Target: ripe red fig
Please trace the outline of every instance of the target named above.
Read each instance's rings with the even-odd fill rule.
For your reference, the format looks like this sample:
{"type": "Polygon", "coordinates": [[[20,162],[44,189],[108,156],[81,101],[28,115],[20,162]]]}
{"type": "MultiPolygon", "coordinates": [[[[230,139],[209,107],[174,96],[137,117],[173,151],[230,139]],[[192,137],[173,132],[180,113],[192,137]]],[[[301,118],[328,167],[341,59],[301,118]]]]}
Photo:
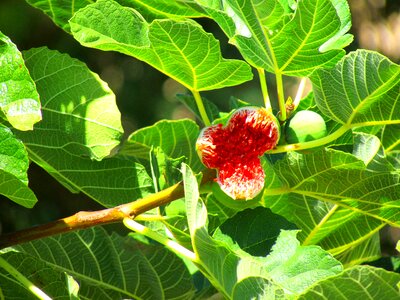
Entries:
{"type": "Polygon", "coordinates": [[[264,108],[248,107],[244,107],[233,113],[225,127],[221,124],[214,125],[204,128],[197,141],[196,146],[200,157],[204,165],[209,168],[218,169],[218,174],[217,181],[223,191],[228,195],[234,199],[252,199],[263,189],[265,176],[259,157],[276,146],[280,135],[279,124],[276,118],[264,108]]]}

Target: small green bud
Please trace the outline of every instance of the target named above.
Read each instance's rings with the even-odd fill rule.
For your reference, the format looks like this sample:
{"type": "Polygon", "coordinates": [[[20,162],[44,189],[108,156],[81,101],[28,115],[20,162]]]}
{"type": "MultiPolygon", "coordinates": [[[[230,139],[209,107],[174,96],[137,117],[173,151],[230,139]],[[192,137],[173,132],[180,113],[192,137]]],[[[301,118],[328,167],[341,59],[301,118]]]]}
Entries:
{"type": "Polygon", "coordinates": [[[327,130],[326,125],[324,120],[318,113],[311,111],[307,110],[303,110],[296,113],[288,120],[286,124],[285,129],[286,142],[290,144],[306,142],[319,139],[325,137],[327,134],[327,130]]]}

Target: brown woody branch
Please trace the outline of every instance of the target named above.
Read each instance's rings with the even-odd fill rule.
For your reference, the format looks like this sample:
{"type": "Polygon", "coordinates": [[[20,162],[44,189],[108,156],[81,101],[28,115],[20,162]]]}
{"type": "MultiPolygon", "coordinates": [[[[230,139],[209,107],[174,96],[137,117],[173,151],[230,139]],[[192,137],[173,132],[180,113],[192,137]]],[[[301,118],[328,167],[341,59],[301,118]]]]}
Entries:
{"type": "MultiPolygon", "coordinates": [[[[154,208],[167,204],[184,196],[184,191],[183,182],[180,182],[159,192],[129,203],[117,206],[112,208],[95,211],[81,211],[71,216],[48,223],[25,229],[16,232],[0,235],[0,249],[22,243],[67,232],[110,223],[121,222],[124,218],[129,217],[134,218],[139,215],[154,208]]],[[[215,173],[211,170],[206,170],[203,174],[202,183],[209,182],[215,178],[215,173]]]]}

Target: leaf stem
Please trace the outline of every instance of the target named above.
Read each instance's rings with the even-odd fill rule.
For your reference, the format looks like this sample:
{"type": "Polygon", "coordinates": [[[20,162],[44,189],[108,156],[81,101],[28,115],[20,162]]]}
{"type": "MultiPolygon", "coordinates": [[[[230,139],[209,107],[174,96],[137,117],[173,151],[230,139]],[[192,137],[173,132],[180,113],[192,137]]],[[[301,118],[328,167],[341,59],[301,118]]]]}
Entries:
{"type": "Polygon", "coordinates": [[[198,259],[195,253],[191,251],[174,241],[169,239],[166,237],[137,222],[130,218],[123,218],[123,222],[126,227],[132,230],[150,238],[158,242],[166,247],[175,253],[183,256],[187,258],[193,262],[198,263],[198,259]]]}
{"type": "Polygon", "coordinates": [[[10,275],[11,275],[21,284],[28,290],[38,298],[44,300],[51,300],[52,298],[50,297],[44,292],[36,286],[30,281],[22,274],[5,260],[1,257],[0,258],[0,267],[7,271],[10,275]]]}
{"type": "MultiPolygon", "coordinates": [[[[81,211],[71,216],[48,223],[25,229],[16,232],[0,235],[0,249],[14,245],[54,235],[76,230],[84,229],[90,227],[123,221],[124,218],[133,218],[143,213],[152,209],[179,199],[184,197],[183,181],[159,192],[134,201],[129,203],[120,205],[112,208],[96,211],[81,211]]],[[[214,170],[206,169],[203,173],[202,184],[212,181],[216,175],[214,170]]]]}
{"type": "Polygon", "coordinates": [[[283,84],[283,80],[281,72],[277,71],[275,74],[276,78],[277,90],[278,100],[280,112],[279,117],[280,121],[285,121],[287,117],[286,114],[286,105],[284,91],[283,84]]]}
{"type": "Polygon", "coordinates": [[[300,143],[279,146],[267,152],[269,154],[284,153],[284,152],[301,150],[313,148],[321,146],[329,143],[335,140],[341,136],[346,132],[351,129],[351,126],[345,124],[337,130],[330,134],[322,138],[312,141],[300,143]]]}
{"type": "Polygon", "coordinates": [[[145,221],[149,222],[160,221],[165,221],[171,218],[167,216],[163,216],[158,214],[150,215],[142,214],[135,217],[136,222],[137,221],[145,221]]]}
{"type": "Polygon", "coordinates": [[[257,71],[259,76],[261,89],[265,107],[269,112],[270,110],[271,112],[272,108],[269,96],[268,90],[265,73],[264,69],[260,68],[257,68],[257,71]]]}
{"type": "Polygon", "coordinates": [[[211,124],[210,119],[209,119],[205,109],[203,101],[200,94],[197,90],[191,90],[192,93],[196,102],[200,115],[205,126],[210,126],[211,124]]]}

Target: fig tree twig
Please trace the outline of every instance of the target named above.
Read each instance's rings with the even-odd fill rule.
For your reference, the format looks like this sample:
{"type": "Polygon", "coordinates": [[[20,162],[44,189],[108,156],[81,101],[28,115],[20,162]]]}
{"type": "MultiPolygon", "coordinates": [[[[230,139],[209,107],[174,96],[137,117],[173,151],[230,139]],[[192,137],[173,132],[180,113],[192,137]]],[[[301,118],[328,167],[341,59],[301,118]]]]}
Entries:
{"type": "MultiPolygon", "coordinates": [[[[0,235],[0,249],[18,244],[59,234],[95,226],[118,222],[122,222],[125,217],[134,218],[139,215],[154,208],[167,204],[173,201],[184,197],[183,181],[172,186],[157,193],[145,197],[129,203],[120,205],[112,208],[95,211],[81,211],[71,216],[44,224],[14,232],[0,235]]],[[[206,170],[203,174],[202,184],[209,182],[215,178],[215,172],[212,170],[206,170]]]]}

